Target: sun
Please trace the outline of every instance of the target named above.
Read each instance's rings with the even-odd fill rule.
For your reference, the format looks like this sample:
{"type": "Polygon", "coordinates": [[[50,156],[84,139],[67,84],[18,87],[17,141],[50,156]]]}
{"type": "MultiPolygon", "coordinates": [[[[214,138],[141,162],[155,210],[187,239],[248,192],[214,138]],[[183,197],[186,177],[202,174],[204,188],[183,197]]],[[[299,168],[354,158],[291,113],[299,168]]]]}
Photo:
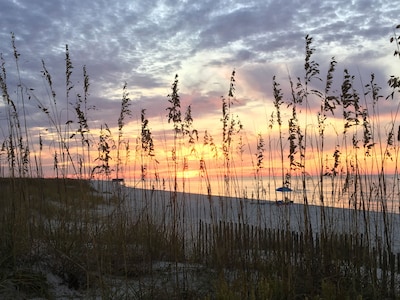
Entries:
{"type": "Polygon", "coordinates": [[[186,179],[193,178],[198,178],[200,175],[199,170],[185,170],[177,173],[177,177],[180,178],[188,178],[186,179]]]}

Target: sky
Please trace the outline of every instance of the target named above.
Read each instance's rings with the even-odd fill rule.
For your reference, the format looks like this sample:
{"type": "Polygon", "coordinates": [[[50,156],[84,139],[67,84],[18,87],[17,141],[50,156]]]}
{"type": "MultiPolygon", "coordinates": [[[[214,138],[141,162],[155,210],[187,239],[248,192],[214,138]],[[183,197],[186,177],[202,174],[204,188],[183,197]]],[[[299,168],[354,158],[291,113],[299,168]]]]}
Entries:
{"type": "MultiPolygon", "coordinates": [[[[91,127],[99,127],[104,123],[115,130],[121,106],[122,88],[126,81],[129,94],[132,114],[126,121],[126,129],[132,137],[140,131],[140,111],[144,109],[154,136],[159,137],[158,148],[170,149],[161,139],[172,126],[167,121],[167,95],[171,93],[171,86],[177,73],[182,110],[191,104],[194,127],[202,133],[206,130],[217,137],[221,130],[221,96],[227,97],[232,71],[235,70],[235,99],[232,112],[238,115],[254,152],[257,133],[266,134],[269,119],[273,109],[272,79],[274,75],[282,87],[285,99],[291,99],[288,87],[288,73],[293,78],[304,77],[305,35],[312,36],[315,50],[313,59],[319,63],[322,78],[326,76],[331,56],[338,62],[335,75],[338,90],[346,68],[358,78],[356,83],[361,87],[370,81],[370,74],[374,73],[385,97],[388,93],[386,82],[390,75],[396,75],[399,61],[392,56],[395,48],[389,41],[399,20],[400,8],[395,1],[360,0],[302,1],[297,0],[277,1],[256,0],[252,1],[173,1],[169,0],[125,1],[76,1],[0,0],[0,48],[7,71],[8,92],[12,95],[17,94],[18,81],[11,43],[11,31],[15,36],[15,44],[19,55],[18,66],[23,84],[38,99],[49,99],[49,91],[42,77],[42,59],[52,77],[53,86],[60,103],[66,103],[65,70],[65,48],[67,44],[73,68],[71,77],[74,87],[71,92],[70,102],[74,102],[78,93],[82,94],[82,67],[85,66],[90,79],[89,104],[97,108],[89,113],[91,127]]],[[[27,101],[26,106],[28,127],[41,131],[45,140],[49,122],[33,101],[27,101]]],[[[380,107],[383,117],[390,119],[394,104],[384,102],[380,107]]],[[[66,111],[60,110],[60,119],[68,119],[66,111]]],[[[4,110],[0,115],[3,129],[6,117],[4,110]]],[[[310,110],[313,114],[320,106],[311,104],[310,110]]],[[[7,138],[7,131],[3,130],[3,139],[7,138]]],[[[332,140],[331,149],[336,144],[332,140]]],[[[315,83],[318,89],[324,88],[315,83]]]]}

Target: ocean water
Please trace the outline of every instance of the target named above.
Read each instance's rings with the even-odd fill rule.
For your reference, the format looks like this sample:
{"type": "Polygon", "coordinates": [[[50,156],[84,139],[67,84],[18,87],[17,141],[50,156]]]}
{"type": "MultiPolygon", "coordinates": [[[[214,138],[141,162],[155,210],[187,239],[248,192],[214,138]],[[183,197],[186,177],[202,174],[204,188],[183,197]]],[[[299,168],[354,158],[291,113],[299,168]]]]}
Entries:
{"type": "MultiPolygon", "coordinates": [[[[321,183],[319,176],[292,177],[288,185],[292,191],[288,192],[278,192],[278,188],[283,186],[282,177],[264,177],[257,179],[253,177],[245,177],[219,178],[207,180],[203,178],[177,178],[177,191],[182,192],[208,195],[208,194],[225,197],[230,197],[263,201],[285,201],[302,204],[306,202],[310,205],[322,205],[330,207],[365,209],[375,211],[400,212],[400,181],[396,176],[392,175],[379,176],[375,175],[367,175],[363,176],[338,176],[334,177],[324,176],[321,183]]],[[[153,180],[147,179],[145,180],[133,180],[125,182],[127,186],[140,188],[173,191],[175,179],[163,179],[153,180]]]]}

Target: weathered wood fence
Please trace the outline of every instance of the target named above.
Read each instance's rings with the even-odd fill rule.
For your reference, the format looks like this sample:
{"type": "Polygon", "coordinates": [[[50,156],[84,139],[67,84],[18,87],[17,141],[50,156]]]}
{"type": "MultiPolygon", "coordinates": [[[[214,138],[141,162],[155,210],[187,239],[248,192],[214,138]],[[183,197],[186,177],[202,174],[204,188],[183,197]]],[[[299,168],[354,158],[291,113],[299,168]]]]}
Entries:
{"type": "Polygon", "coordinates": [[[282,272],[286,268],[290,269],[291,274],[299,273],[309,277],[313,280],[322,280],[326,277],[339,276],[351,276],[363,278],[368,277],[366,281],[376,285],[376,289],[387,290],[389,296],[398,295],[400,286],[400,253],[393,253],[381,242],[371,243],[363,233],[305,233],[273,228],[264,228],[240,223],[222,222],[211,224],[200,221],[199,225],[198,236],[195,247],[199,258],[202,262],[218,267],[229,268],[240,268],[244,266],[259,272],[264,270],[282,272]]]}

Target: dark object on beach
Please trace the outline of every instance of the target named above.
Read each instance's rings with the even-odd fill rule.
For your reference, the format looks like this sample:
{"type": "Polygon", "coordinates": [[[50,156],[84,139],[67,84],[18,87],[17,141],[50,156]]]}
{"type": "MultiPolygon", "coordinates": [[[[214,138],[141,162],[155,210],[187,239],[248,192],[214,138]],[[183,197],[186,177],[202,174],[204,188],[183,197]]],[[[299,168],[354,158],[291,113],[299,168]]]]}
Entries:
{"type": "Polygon", "coordinates": [[[276,191],[283,192],[291,192],[292,190],[291,188],[284,186],[282,187],[280,187],[276,189],[276,191]]]}
{"type": "Polygon", "coordinates": [[[115,183],[122,185],[124,185],[124,179],[122,178],[116,178],[112,179],[112,182],[115,183]]]}
{"type": "Polygon", "coordinates": [[[285,197],[285,200],[278,200],[276,201],[276,205],[286,205],[293,204],[293,201],[291,200],[288,199],[290,198],[285,197]]]}
{"type": "MultiPolygon", "coordinates": [[[[286,205],[291,204],[294,202],[291,200],[286,196],[285,195],[284,200],[282,200],[276,201],[276,204],[279,205],[286,205]]],[[[285,193],[286,192],[290,192],[293,190],[287,186],[283,186],[278,188],[277,187],[276,191],[285,193]]]]}

